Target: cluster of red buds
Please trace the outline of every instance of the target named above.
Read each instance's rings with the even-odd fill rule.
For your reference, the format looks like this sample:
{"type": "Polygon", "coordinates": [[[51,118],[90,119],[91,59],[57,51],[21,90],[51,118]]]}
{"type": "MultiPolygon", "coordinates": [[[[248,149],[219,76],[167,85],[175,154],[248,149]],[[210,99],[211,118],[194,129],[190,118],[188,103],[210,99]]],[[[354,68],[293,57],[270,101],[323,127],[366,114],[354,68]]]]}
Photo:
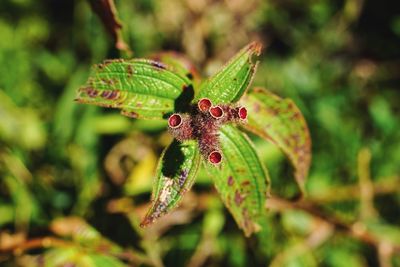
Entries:
{"type": "Polygon", "coordinates": [[[206,98],[203,98],[198,101],[197,106],[192,106],[188,113],[175,113],[170,116],[168,120],[169,130],[172,135],[179,141],[190,140],[197,140],[199,147],[201,153],[206,160],[215,165],[219,164],[222,160],[222,155],[219,142],[218,133],[220,126],[226,123],[237,123],[244,122],[247,118],[247,108],[230,104],[213,105],[210,99],[206,98]]]}

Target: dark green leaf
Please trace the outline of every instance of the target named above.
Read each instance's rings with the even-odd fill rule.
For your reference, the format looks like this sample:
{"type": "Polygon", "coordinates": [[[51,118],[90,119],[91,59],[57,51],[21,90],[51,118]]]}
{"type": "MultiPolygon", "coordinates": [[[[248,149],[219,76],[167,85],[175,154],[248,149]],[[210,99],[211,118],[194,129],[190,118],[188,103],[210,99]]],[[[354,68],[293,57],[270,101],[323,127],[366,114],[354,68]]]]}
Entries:
{"type": "Polygon", "coordinates": [[[226,103],[235,102],[239,100],[249,86],[255,73],[257,63],[252,63],[252,55],[259,55],[261,51],[261,44],[256,42],[252,42],[244,48],[238,53],[218,72],[203,83],[198,96],[197,99],[204,98],[208,98],[215,103],[226,103]]]}
{"type": "Polygon", "coordinates": [[[160,217],[164,215],[177,206],[183,196],[192,186],[199,168],[200,160],[199,150],[196,142],[192,140],[181,142],[174,140],[172,144],[163,152],[156,173],[156,180],[154,184],[152,199],[152,206],[145,217],[140,226],[145,226],[150,224],[160,217]]]}
{"type": "Polygon", "coordinates": [[[282,149],[287,156],[291,161],[295,168],[295,178],[301,189],[303,189],[305,180],[307,176],[311,159],[311,141],[309,131],[305,120],[301,112],[291,99],[283,99],[275,95],[264,89],[256,88],[242,98],[241,103],[248,109],[248,123],[243,126],[250,131],[266,139],[271,141],[282,149]]]}
{"type": "Polygon", "coordinates": [[[242,133],[234,127],[229,125],[225,125],[221,128],[220,135],[220,140],[223,156],[223,160],[219,166],[212,166],[208,165],[208,169],[212,175],[216,188],[220,195],[225,205],[232,214],[238,225],[244,232],[247,237],[260,228],[258,222],[265,212],[265,204],[269,180],[268,174],[259,159],[250,141],[245,134],[242,133]]]}
{"type": "Polygon", "coordinates": [[[169,66],[155,61],[142,59],[124,60],[119,59],[117,60],[108,60],[101,64],[95,66],[85,86],[80,88],[76,100],[81,103],[87,103],[106,107],[122,109],[122,114],[134,118],[161,119],[178,109],[187,102],[190,102],[193,92],[193,88],[190,80],[186,77],[173,72],[169,66]]]}

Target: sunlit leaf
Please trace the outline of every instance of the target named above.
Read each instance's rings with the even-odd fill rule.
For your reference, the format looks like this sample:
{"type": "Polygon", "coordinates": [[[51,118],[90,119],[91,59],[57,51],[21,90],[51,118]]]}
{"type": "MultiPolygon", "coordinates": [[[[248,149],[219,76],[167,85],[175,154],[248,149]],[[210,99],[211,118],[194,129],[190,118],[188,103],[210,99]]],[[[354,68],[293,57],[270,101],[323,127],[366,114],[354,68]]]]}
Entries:
{"type": "Polygon", "coordinates": [[[182,109],[184,105],[189,103],[193,96],[193,89],[190,79],[173,72],[170,67],[162,63],[150,60],[139,59],[127,60],[116,59],[118,60],[107,60],[101,64],[95,66],[85,86],[81,87],[78,92],[77,101],[81,103],[86,103],[101,106],[122,109],[121,114],[135,118],[160,119],[164,118],[176,110],[182,109]]]}
{"type": "Polygon", "coordinates": [[[200,81],[200,75],[195,65],[184,55],[177,52],[172,51],[170,52],[164,52],[158,53],[150,58],[163,63],[164,63],[172,68],[174,72],[178,73],[182,76],[186,76],[190,80],[192,80],[196,90],[197,85],[200,81]]]}
{"type": "Polygon", "coordinates": [[[163,153],[159,162],[156,174],[156,179],[154,185],[152,199],[152,206],[145,217],[140,226],[145,226],[150,224],[160,217],[167,213],[178,205],[183,196],[192,186],[196,176],[200,163],[200,153],[196,142],[192,140],[182,142],[174,141],[163,153]]]}
{"type": "Polygon", "coordinates": [[[202,84],[197,98],[208,98],[215,103],[224,103],[235,102],[239,100],[249,86],[254,75],[257,65],[257,63],[252,62],[252,55],[259,55],[261,51],[261,44],[256,42],[252,42],[235,55],[222,69],[207,80],[202,84]]]}
{"type": "Polygon", "coordinates": [[[264,89],[256,88],[243,97],[241,103],[248,109],[248,123],[243,126],[250,131],[262,137],[271,141],[282,149],[287,156],[291,161],[295,168],[295,178],[301,189],[303,189],[305,180],[308,174],[311,158],[311,141],[309,131],[305,120],[301,112],[291,99],[283,99],[275,95],[264,89]]]}
{"type": "Polygon", "coordinates": [[[234,127],[229,125],[225,125],[221,128],[220,135],[221,147],[223,155],[223,159],[219,166],[208,166],[208,169],[214,180],[215,186],[221,197],[225,205],[232,214],[238,225],[244,232],[247,237],[260,228],[257,222],[264,215],[265,209],[265,204],[269,180],[268,174],[264,168],[247,136],[242,133],[234,127]]]}

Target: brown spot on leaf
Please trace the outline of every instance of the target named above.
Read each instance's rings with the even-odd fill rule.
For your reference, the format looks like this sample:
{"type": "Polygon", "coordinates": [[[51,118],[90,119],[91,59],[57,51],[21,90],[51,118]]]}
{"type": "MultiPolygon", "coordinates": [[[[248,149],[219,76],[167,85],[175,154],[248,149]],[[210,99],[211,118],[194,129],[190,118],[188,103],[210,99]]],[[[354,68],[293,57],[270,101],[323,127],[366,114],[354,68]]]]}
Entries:
{"type": "Polygon", "coordinates": [[[301,114],[297,112],[293,114],[290,119],[293,120],[299,120],[301,118],[301,114]]]}
{"type": "Polygon", "coordinates": [[[127,71],[128,77],[131,77],[133,74],[133,67],[131,65],[127,65],[127,71]]]}
{"type": "Polygon", "coordinates": [[[138,118],[139,116],[136,112],[132,111],[130,111],[122,110],[121,113],[122,115],[132,118],[138,118]]]}
{"type": "Polygon", "coordinates": [[[102,92],[101,97],[105,98],[103,99],[113,100],[117,99],[119,96],[119,91],[115,90],[106,90],[102,92]]]}
{"type": "Polygon", "coordinates": [[[228,186],[232,186],[234,182],[234,180],[232,176],[229,176],[227,181],[228,185],[228,186]]]}
{"type": "Polygon", "coordinates": [[[95,88],[87,87],[89,88],[85,88],[84,90],[89,97],[94,98],[98,96],[98,90],[94,89],[95,88]]]}
{"type": "Polygon", "coordinates": [[[111,79],[101,78],[101,80],[104,84],[111,85],[115,82],[111,79]]]}
{"type": "Polygon", "coordinates": [[[244,200],[245,199],[245,195],[244,197],[237,189],[235,192],[235,198],[234,198],[236,205],[240,206],[244,200]]]}
{"type": "Polygon", "coordinates": [[[249,186],[250,185],[250,181],[246,180],[247,181],[244,181],[240,184],[244,187],[249,186]]]}
{"type": "Polygon", "coordinates": [[[159,69],[166,69],[166,67],[163,63],[156,61],[151,61],[151,65],[159,69]]]}

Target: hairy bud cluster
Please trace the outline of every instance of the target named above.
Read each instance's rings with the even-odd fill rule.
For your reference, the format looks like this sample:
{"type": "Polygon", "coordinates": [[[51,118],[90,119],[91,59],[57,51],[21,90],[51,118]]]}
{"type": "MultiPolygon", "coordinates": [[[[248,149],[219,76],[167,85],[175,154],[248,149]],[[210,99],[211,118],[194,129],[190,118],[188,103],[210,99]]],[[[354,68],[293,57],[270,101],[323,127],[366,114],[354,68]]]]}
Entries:
{"type": "Polygon", "coordinates": [[[174,113],[168,118],[169,131],[178,141],[193,140],[197,140],[200,151],[204,158],[213,164],[219,164],[222,160],[222,153],[220,147],[218,133],[220,126],[226,123],[237,123],[244,122],[247,118],[247,109],[241,106],[237,106],[229,104],[213,105],[211,101],[207,98],[203,98],[198,101],[197,106],[192,106],[190,111],[187,113],[174,113]]]}

